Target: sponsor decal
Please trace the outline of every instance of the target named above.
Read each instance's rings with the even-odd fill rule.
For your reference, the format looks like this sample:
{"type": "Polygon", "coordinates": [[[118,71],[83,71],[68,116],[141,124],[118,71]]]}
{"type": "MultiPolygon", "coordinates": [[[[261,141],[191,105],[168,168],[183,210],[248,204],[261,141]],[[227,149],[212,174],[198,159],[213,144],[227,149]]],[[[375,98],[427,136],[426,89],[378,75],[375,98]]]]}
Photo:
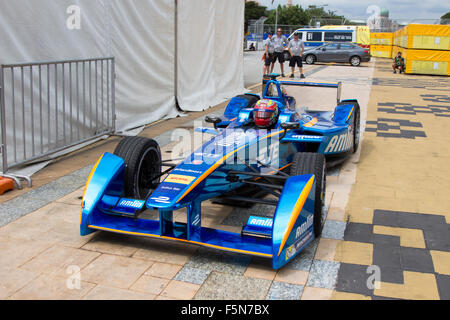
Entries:
{"type": "Polygon", "coordinates": [[[311,215],[309,216],[308,217],[306,222],[305,222],[297,228],[296,233],[295,239],[297,239],[303,235],[313,224],[313,219],[314,219],[312,215],[311,215]]]}
{"type": "Polygon", "coordinates": [[[322,139],[322,137],[320,136],[316,136],[300,135],[293,135],[292,137],[293,139],[304,140],[314,140],[321,141],[322,139]]]}
{"type": "Polygon", "coordinates": [[[203,173],[202,171],[187,169],[180,168],[176,168],[176,169],[172,171],[175,172],[179,172],[195,174],[199,175],[203,173]]]}
{"type": "Polygon", "coordinates": [[[170,202],[170,198],[168,197],[161,196],[157,197],[153,197],[149,199],[152,200],[158,203],[162,203],[169,204],[170,202]]]}
{"type": "Polygon", "coordinates": [[[273,225],[273,219],[269,218],[260,217],[250,216],[248,221],[247,225],[253,226],[264,227],[272,227],[273,225]]]}
{"type": "Polygon", "coordinates": [[[333,136],[329,143],[328,144],[325,150],[325,153],[334,153],[346,151],[350,149],[352,147],[353,143],[353,136],[350,130],[348,132],[340,135],[333,136]]]}
{"type": "Polygon", "coordinates": [[[120,207],[131,208],[136,209],[140,209],[144,206],[145,202],[146,201],[139,200],[125,199],[121,199],[118,205],[120,207]]]}
{"type": "Polygon", "coordinates": [[[310,240],[312,236],[312,232],[309,232],[306,236],[299,240],[289,247],[287,248],[286,253],[286,261],[288,260],[292,257],[304,246],[306,242],[310,240]]]}
{"type": "Polygon", "coordinates": [[[171,174],[163,181],[166,183],[175,183],[179,184],[188,185],[192,183],[196,178],[196,177],[191,176],[179,175],[175,174],[171,174]]]}
{"type": "Polygon", "coordinates": [[[201,160],[193,160],[192,163],[194,165],[202,165],[203,163],[203,161],[201,160]]]}
{"type": "Polygon", "coordinates": [[[161,186],[161,190],[163,190],[167,192],[172,191],[178,192],[182,190],[181,189],[177,187],[167,186],[161,186]]]}

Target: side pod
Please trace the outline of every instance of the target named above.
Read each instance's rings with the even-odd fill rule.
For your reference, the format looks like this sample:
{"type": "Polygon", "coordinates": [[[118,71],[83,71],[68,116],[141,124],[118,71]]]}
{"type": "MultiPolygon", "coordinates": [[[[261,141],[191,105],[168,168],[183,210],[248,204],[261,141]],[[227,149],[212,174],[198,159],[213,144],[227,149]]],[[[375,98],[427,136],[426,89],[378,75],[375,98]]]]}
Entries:
{"type": "Polygon", "coordinates": [[[289,178],[286,182],[276,210],[274,218],[272,239],[273,251],[272,265],[274,269],[279,269],[292,259],[314,239],[313,224],[314,215],[315,187],[315,175],[303,175],[289,178]]]}
{"type": "Polygon", "coordinates": [[[80,232],[83,237],[96,231],[89,228],[90,220],[92,216],[98,208],[98,204],[106,193],[108,190],[108,195],[121,197],[123,194],[123,177],[125,165],[124,161],[121,158],[109,153],[105,153],[98,161],[92,170],[87,182],[83,196],[80,223],[80,232]]]}

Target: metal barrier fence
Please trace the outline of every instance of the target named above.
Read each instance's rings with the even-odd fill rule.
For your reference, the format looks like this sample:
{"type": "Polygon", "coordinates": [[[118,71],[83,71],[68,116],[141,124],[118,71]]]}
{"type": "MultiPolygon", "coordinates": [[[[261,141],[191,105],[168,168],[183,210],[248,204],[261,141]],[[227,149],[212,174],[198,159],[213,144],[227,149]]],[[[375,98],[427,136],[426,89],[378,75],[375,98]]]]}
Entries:
{"type": "Polygon", "coordinates": [[[8,170],[20,166],[43,159],[48,156],[105,135],[113,134],[115,130],[115,61],[113,57],[78,60],[71,60],[35,63],[1,65],[0,72],[0,118],[1,131],[2,175],[7,176],[8,170]]]}

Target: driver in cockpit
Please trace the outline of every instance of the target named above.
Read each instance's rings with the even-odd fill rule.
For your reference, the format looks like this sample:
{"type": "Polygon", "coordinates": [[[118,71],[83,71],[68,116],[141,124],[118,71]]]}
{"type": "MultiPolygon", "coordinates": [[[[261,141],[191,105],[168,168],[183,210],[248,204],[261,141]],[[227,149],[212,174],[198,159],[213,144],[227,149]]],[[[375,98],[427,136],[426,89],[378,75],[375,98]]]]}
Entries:
{"type": "Polygon", "coordinates": [[[256,126],[261,129],[270,129],[268,130],[274,129],[278,121],[280,111],[276,101],[270,100],[259,100],[255,106],[254,111],[254,121],[256,126]]]}

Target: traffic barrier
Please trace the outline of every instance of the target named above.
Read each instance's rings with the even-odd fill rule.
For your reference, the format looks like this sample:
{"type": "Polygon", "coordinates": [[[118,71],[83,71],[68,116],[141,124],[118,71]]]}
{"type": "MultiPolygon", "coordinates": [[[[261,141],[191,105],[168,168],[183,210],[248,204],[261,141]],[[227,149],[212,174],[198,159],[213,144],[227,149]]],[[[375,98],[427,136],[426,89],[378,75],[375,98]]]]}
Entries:
{"type": "Polygon", "coordinates": [[[97,58],[93,59],[54,61],[48,62],[4,65],[0,65],[0,123],[2,163],[0,176],[13,178],[21,189],[19,178],[26,179],[30,185],[31,179],[27,177],[8,175],[9,169],[21,166],[41,160],[51,155],[115,132],[115,58],[97,58]]]}

